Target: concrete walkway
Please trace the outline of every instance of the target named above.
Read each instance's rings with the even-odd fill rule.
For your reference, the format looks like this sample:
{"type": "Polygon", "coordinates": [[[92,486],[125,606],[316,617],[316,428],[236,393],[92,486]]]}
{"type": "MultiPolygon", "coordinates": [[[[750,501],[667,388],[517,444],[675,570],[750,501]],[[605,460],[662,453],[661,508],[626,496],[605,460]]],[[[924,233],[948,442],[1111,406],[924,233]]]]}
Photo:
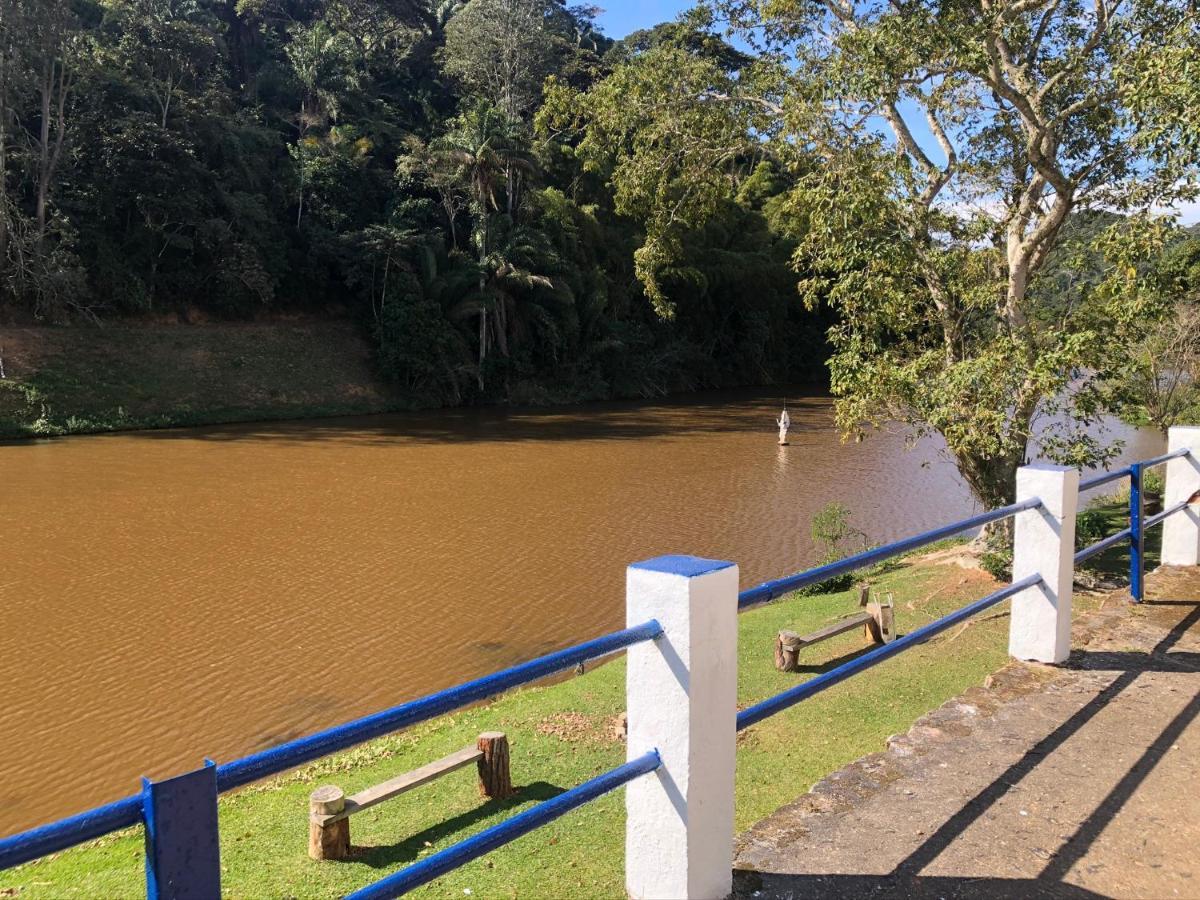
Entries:
{"type": "Polygon", "coordinates": [[[811,793],[757,824],[738,840],[734,895],[740,898],[969,897],[1200,897],[1200,571],[1178,570],[1158,572],[1150,581],[1151,603],[1134,608],[1116,597],[1076,628],[1073,659],[1062,669],[1015,663],[918,722],[907,734],[890,739],[888,750],[863,759],[817,784],[811,793]]]}

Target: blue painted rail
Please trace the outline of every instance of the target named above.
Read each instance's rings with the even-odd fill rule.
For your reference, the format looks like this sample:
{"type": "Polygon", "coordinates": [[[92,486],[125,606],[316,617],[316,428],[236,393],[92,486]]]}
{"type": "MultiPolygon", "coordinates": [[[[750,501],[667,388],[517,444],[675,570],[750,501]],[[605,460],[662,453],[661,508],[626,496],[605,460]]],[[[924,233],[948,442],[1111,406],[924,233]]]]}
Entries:
{"type": "MultiPolygon", "coordinates": [[[[659,622],[650,621],[539,658],[420,699],[209,769],[209,791],[225,792],[483,700],[663,635],[659,622]]],[[[350,896],[361,900],[397,897],[526,834],[599,797],[660,768],[659,753],[651,751],[384,878],[350,896]]],[[[0,841],[0,869],[12,867],[139,823],[147,823],[147,855],[158,856],[161,841],[180,840],[178,829],[153,827],[150,814],[154,788],[168,783],[147,784],[147,791],[0,841]]],[[[743,730],[915,646],[1043,581],[1037,574],[1018,581],[893,641],[738,713],[737,728],[743,730]]],[[[819,567],[765,583],[738,594],[740,610],[895,557],[1042,505],[1036,498],[965,519],[819,567]]],[[[1077,564],[1129,539],[1133,550],[1132,577],[1135,598],[1141,599],[1144,532],[1185,509],[1184,502],[1149,518],[1144,517],[1141,488],[1143,471],[1189,453],[1182,450],[1082,481],[1079,489],[1088,490],[1128,478],[1131,486],[1130,527],[1076,553],[1077,564]]],[[[160,896],[159,881],[148,871],[147,894],[153,900],[160,896]]],[[[175,779],[182,781],[205,770],[175,779]]]]}
{"type": "Polygon", "coordinates": [[[1078,565],[1128,540],[1130,548],[1130,592],[1136,603],[1144,600],[1145,552],[1145,539],[1148,531],[1186,508],[1187,502],[1179,503],[1150,518],[1145,518],[1144,472],[1190,454],[1187,448],[1142,461],[1136,462],[1127,467],[1080,481],[1080,492],[1086,491],[1125,479],[1129,479],[1129,527],[1080,550],[1075,554],[1074,563],[1078,565]]]}
{"type": "Polygon", "coordinates": [[[762,584],[739,594],[739,608],[743,609],[831,579],[908,553],[945,539],[1010,517],[1039,505],[1039,500],[1031,499],[956,522],[806,571],[762,584]]]}
{"type": "Polygon", "coordinates": [[[880,646],[799,685],[743,710],[737,714],[737,729],[742,730],[803,701],[902,652],[927,641],[937,634],[1043,581],[1040,575],[1032,575],[959,609],[889,643],[880,646]]]}
{"type": "MultiPolygon", "coordinates": [[[[595,659],[661,636],[662,626],[656,621],[652,621],[598,638],[352,722],[295,740],[217,767],[217,789],[221,793],[319,759],[324,756],[456,710],[595,659]]],[[[0,871],[144,821],[145,795],[135,795],[0,841],[0,871]]]]}

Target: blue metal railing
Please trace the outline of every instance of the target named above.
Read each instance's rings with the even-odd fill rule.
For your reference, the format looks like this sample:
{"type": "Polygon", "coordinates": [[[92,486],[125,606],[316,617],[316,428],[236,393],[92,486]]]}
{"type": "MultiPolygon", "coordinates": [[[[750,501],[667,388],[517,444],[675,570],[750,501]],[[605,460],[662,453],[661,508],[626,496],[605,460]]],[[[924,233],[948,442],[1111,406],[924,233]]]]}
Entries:
{"type": "MultiPolygon", "coordinates": [[[[653,620],[518,665],[502,671],[306,737],[301,738],[217,767],[217,791],[225,792],[257,780],[300,766],[329,754],[433,718],[612,653],[661,636],[663,627],[653,620]]],[[[140,794],[0,840],[0,871],[144,821],[145,797],[140,794]]]]}
{"type": "Polygon", "coordinates": [[[1144,473],[1150,469],[1189,455],[1191,450],[1185,448],[1150,459],[1136,462],[1125,468],[1081,481],[1079,488],[1082,492],[1128,478],[1130,483],[1129,514],[1129,527],[1078,551],[1073,560],[1078,565],[1126,541],[1130,548],[1130,592],[1136,603],[1144,600],[1145,552],[1145,540],[1147,531],[1187,508],[1185,501],[1146,519],[1145,515],[1144,473]]]}
{"type": "Polygon", "coordinates": [[[759,585],[740,593],[738,602],[741,609],[772,600],[791,592],[805,588],[880,562],[897,557],[953,536],[1012,516],[1040,505],[1041,500],[1034,498],[991,511],[908,538],[903,539],[832,563],[759,585]]]}
{"type": "Polygon", "coordinates": [[[657,770],[662,764],[657,750],[637,758],[456,844],[350,895],[350,900],[379,900],[396,897],[482,856],[641,776],[657,770]]]}
{"type": "MultiPolygon", "coordinates": [[[[215,767],[215,791],[224,792],[430,719],[662,635],[662,625],[653,620],[548,655],[396,707],[215,767]]],[[[351,895],[355,898],[392,898],[421,885],[522,836],[599,797],[659,768],[662,761],[654,750],[426,858],[351,895]]],[[[923,642],[1020,592],[1042,584],[1041,575],[1031,575],[799,685],[749,707],[737,714],[737,730],[745,729],[923,642]]],[[[806,571],[765,583],[738,594],[739,610],[916,550],[941,540],[1042,506],[1041,499],[1034,498],[994,510],[806,571]]],[[[148,820],[148,793],[142,793],[0,841],[0,869],[8,868],[148,820]]],[[[1186,508],[1186,501],[1147,519],[1142,509],[1142,472],[1189,453],[1182,450],[1082,481],[1079,489],[1088,490],[1126,478],[1131,482],[1130,527],[1076,553],[1075,562],[1082,562],[1128,539],[1133,547],[1135,597],[1141,600],[1142,548],[1145,531],[1186,508]]],[[[158,896],[155,878],[148,877],[148,893],[153,900],[158,896]]]]}
{"type": "MultiPolygon", "coordinates": [[[[741,711],[737,717],[737,728],[741,730],[799,703],[916,645],[923,643],[939,633],[1027,589],[1043,583],[1041,576],[1034,575],[1020,580],[889,643],[876,648],[780,694],[741,711]]],[[[1021,502],[852,556],[842,560],[760,585],[739,594],[739,607],[750,606],[895,557],[970,529],[1006,518],[1041,505],[1040,498],[1021,502]]],[[[1191,451],[1184,449],[1081,481],[1078,489],[1082,492],[1126,478],[1131,478],[1131,527],[1076,553],[1075,563],[1083,562],[1128,539],[1135,539],[1135,598],[1140,600],[1142,595],[1143,556],[1140,552],[1145,531],[1186,508],[1187,502],[1182,502],[1143,522],[1141,491],[1142,471],[1188,455],[1191,451]]]]}
{"type": "Polygon", "coordinates": [[[999,603],[1028,588],[1041,584],[1043,580],[1040,575],[1032,575],[957,610],[887,644],[882,645],[799,685],[743,710],[737,714],[737,729],[742,730],[803,701],[912,647],[925,642],[937,634],[999,603]]]}

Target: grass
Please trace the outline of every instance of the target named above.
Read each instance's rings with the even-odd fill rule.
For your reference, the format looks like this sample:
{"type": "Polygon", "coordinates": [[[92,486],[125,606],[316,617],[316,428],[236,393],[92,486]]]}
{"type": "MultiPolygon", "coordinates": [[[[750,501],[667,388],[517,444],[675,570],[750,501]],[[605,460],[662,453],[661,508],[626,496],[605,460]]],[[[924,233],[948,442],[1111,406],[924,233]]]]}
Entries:
{"type": "Polygon", "coordinates": [[[353,323],[333,320],[316,322],[216,323],[201,325],[116,324],[104,327],[0,328],[0,342],[8,377],[0,386],[0,438],[8,438],[382,412],[401,407],[399,395],[375,378],[367,342],[353,323]]]}
{"type": "MultiPolygon", "coordinates": [[[[1127,488],[1122,491],[1095,499],[1081,515],[1077,525],[1077,549],[1082,549],[1129,527],[1129,493],[1127,488]]],[[[1128,541],[1124,541],[1085,562],[1079,569],[1108,581],[1115,581],[1123,585],[1128,582],[1130,567],[1130,546],[1128,541]]],[[[1145,568],[1147,572],[1157,567],[1161,556],[1162,528],[1160,525],[1145,532],[1145,568]]],[[[1161,510],[1161,495],[1147,498],[1146,519],[1161,510]]]]}
{"type": "MultiPolygon", "coordinates": [[[[624,746],[612,731],[624,703],[624,658],[560,682],[513,692],[493,702],[375,742],[220,799],[224,893],[231,897],[337,897],[623,762],[624,746]],[[307,858],[307,794],[320,783],[336,783],[350,794],[470,744],[484,730],[504,730],[510,736],[516,797],[504,802],[484,802],[476,793],[473,770],[464,770],[352,818],[352,860],[317,863],[307,858]]],[[[736,827],[741,830],[807,791],[815,781],[862,755],[882,749],[887,736],[907,729],[917,717],[978,682],[1006,661],[1007,605],[946,633],[739,735],[736,827]]],[[[619,790],[423,888],[416,896],[446,897],[623,897],[623,795],[619,790]]],[[[855,631],[805,651],[806,674],[776,672],[771,652],[778,629],[812,630],[856,610],[855,590],[832,594],[787,599],[743,614],[739,621],[739,703],[745,705],[781,691],[863,649],[862,636],[855,631]]],[[[142,897],[143,853],[141,829],[130,830],[1,874],[0,895],[36,897],[142,897]]],[[[996,586],[984,573],[955,566],[906,561],[878,573],[875,590],[894,592],[898,629],[902,634],[988,593],[996,586]]]]}

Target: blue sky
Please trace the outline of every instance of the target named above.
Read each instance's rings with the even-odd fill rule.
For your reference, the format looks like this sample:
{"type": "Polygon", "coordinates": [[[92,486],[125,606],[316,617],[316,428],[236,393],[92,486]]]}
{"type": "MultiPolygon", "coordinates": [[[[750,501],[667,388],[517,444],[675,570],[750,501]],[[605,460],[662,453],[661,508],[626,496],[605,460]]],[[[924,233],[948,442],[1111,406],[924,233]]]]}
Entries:
{"type": "Polygon", "coordinates": [[[611,0],[607,3],[598,2],[605,10],[598,20],[605,34],[613,38],[621,38],[634,31],[672,20],[683,10],[693,5],[692,0],[655,0],[639,2],[611,0]]]}

